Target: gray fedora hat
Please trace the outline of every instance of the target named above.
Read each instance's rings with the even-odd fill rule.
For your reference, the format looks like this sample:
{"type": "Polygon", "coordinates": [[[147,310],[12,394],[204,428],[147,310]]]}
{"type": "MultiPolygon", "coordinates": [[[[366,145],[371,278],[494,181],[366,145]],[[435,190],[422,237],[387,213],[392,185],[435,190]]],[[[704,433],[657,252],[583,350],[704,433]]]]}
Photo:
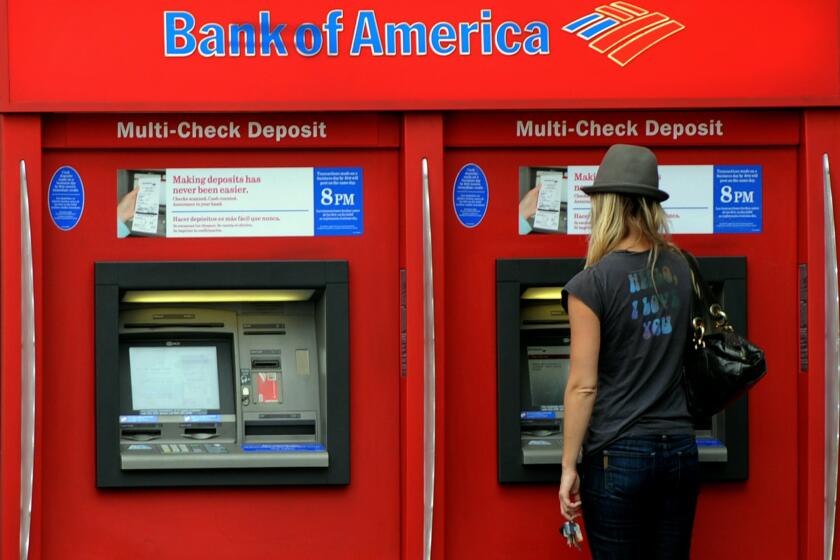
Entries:
{"type": "Polygon", "coordinates": [[[644,147],[624,144],[615,144],[608,149],[601,162],[592,186],[582,188],[583,192],[589,195],[600,193],[617,193],[647,197],[660,202],[667,200],[670,196],[666,192],[659,189],[659,180],[657,162],[656,158],[652,151],[644,147]]]}

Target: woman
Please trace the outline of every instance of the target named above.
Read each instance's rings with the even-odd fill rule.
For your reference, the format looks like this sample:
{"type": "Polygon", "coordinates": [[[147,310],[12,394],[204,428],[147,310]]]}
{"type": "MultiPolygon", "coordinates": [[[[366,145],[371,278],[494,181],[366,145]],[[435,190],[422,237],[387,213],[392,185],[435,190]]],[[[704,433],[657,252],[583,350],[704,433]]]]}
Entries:
{"type": "Polygon", "coordinates": [[[607,150],[592,186],[583,189],[592,199],[592,227],[585,269],[567,284],[564,291],[571,327],[571,370],[565,394],[564,445],[560,497],[562,514],[571,521],[582,513],[593,559],[688,558],[698,487],[698,459],[693,427],[680,383],[682,357],[690,322],[691,274],[685,259],[667,238],[667,219],[659,203],[669,197],[659,187],[656,157],[645,147],[616,145],[607,150]]]}

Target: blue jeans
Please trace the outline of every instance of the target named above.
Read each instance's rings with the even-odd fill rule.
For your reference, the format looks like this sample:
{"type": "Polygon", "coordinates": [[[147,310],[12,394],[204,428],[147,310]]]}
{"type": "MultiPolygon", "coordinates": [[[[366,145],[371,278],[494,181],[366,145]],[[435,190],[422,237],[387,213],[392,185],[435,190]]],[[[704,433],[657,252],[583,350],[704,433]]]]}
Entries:
{"type": "Polygon", "coordinates": [[[699,487],[697,446],[693,435],[657,435],[621,438],[601,451],[585,457],[580,470],[581,482],[581,497],[586,534],[594,560],[645,559],[688,559],[696,504],[699,487]]]}

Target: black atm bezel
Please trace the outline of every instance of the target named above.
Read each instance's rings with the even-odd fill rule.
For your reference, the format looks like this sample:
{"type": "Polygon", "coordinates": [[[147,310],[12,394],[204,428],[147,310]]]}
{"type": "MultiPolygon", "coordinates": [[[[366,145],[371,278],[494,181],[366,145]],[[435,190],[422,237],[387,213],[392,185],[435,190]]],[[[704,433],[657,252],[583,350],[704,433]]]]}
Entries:
{"type": "Polygon", "coordinates": [[[348,263],[344,261],[235,261],[200,262],[95,262],[96,416],[96,484],[98,488],[130,488],[153,487],[313,485],[347,485],[350,481],[349,321],[348,263]],[[116,421],[120,413],[119,336],[120,297],[126,290],[295,289],[321,290],[326,301],[326,360],[330,370],[326,390],[326,446],[329,456],[329,467],[141,470],[123,471],[120,466],[119,429],[116,421]]]}
{"type": "MultiPolygon", "coordinates": [[[[520,299],[524,287],[562,286],[584,267],[584,260],[579,258],[560,258],[556,259],[500,259],[496,261],[497,349],[497,408],[498,482],[503,483],[557,483],[560,478],[560,465],[524,465],[521,458],[520,389],[521,368],[520,299]]],[[[746,481],[749,473],[748,424],[748,399],[746,395],[725,410],[725,437],[727,448],[727,461],[720,463],[703,462],[700,469],[701,481],[746,481]]],[[[746,334],[746,257],[697,257],[706,282],[723,286],[722,296],[730,322],[738,332],[746,334]]]]}

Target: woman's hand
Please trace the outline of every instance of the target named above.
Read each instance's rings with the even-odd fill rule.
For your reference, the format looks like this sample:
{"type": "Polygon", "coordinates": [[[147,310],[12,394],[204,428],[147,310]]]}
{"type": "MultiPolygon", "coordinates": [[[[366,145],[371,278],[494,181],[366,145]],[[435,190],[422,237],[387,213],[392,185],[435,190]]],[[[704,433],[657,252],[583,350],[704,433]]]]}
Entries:
{"type": "Polygon", "coordinates": [[[578,474],[575,468],[563,468],[562,473],[559,494],[562,515],[570,521],[581,515],[581,508],[582,504],[579,494],[579,479],[578,474]]]}

